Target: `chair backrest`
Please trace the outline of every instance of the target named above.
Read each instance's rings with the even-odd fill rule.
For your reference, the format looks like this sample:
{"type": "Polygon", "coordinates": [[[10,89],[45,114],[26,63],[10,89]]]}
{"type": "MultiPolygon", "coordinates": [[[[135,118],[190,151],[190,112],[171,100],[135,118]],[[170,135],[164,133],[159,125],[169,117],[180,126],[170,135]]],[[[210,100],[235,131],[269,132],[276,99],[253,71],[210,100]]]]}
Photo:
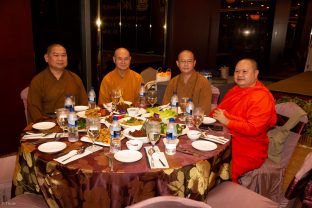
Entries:
{"type": "Polygon", "coordinates": [[[175,196],[160,196],[156,197],[150,198],[132,205],[127,207],[130,208],[165,208],[170,207],[189,208],[210,208],[212,207],[203,202],[198,201],[186,198],[179,197],[175,196]]]}
{"type": "Polygon", "coordinates": [[[306,157],[301,167],[293,179],[290,183],[285,194],[285,197],[290,200],[296,197],[300,196],[300,198],[304,197],[303,202],[304,203],[311,202],[311,198],[312,182],[312,152],[310,152],[306,157]],[[308,198],[310,199],[306,199],[306,197],[308,198]]]}
{"type": "Polygon", "coordinates": [[[211,85],[212,94],[211,105],[211,109],[213,109],[217,106],[220,94],[220,92],[219,88],[218,88],[213,85],[211,85]]]}
{"type": "Polygon", "coordinates": [[[156,80],[156,78],[157,70],[151,67],[149,67],[145,69],[141,72],[141,75],[143,79],[144,83],[147,83],[151,81],[156,80]]]}
{"type": "Polygon", "coordinates": [[[6,201],[11,198],[11,190],[12,182],[15,166],[16,158],[16,154],[12,155],[9,155],[1,157],[0,158],[1,169],[0,174],[0,202],[6,201]]]}
{"type": "Polygon", "coordinates": [[[27,111],[27,100],[29,87],[27,87],[23,89],[20,94],[22,101],[23,101],[25,113],[26,121],[28,124],[27,111]]]}
{"type": "Polygon", "coordinates": [[[308,119],[306,114],[303,109],[296,104],[297,103],[290,102],[286,102],[284,103],[276,104],[276,110],[277,114],[285,117],[289,118],[287,122],[284,124],[289,130],[292,129],[290,132],[288,137],[285,142],[283,146],[281,157],[280,165],[286,168],[289,162],[295,148],[301,135],[301,133],[305,125],[308,121],[308,119]]]}

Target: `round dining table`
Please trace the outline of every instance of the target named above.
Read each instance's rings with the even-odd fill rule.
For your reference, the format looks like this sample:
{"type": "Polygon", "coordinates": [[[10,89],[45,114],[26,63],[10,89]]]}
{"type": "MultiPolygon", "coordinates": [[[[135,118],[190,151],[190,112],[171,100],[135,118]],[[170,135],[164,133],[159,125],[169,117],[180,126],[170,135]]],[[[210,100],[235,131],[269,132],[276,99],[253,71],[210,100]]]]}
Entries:
{"type": "MultiPolygon", "coordinates": [[[[176,154],[172,155],[165,155],[169,168],[151,168],[144,147],[152,145],[146,144],[139,150],[142,154],[142,158],[137,161],[129,163],[121,162],[117,160],[109,154],[109,147],[104,147],[88,155],[73,161],[66,164],[62,164],[54,160],[60,153],[72,150],[89,144],[80,140],[74,143],[68,142],[68,137],[61,138],[59,141],[66,143],[67,147],[60,152],[52,154],[48,154],[38,150],[39,143],[34,143],[33,140],[25,140],[21,139],[13,182],[13,195],[18,195],[27,191],[35,193],[42,194],[47,203],[50,207],[124,207],[152,197],[163,195],[172,195],[204,201],[209,191],[217,184],[224,180],[229,180],[229,164],[231,159],[230,146],[230,141],[224,144],[217,144],[217,148],[211,151],[201,151],[192,147],[192,141],[185,135],[180,135],[176,154]]],[[[224,126],[223,131],[211,131],[210,134],[221,135],[227,138],[231,138],[224,126]]],[[[156,144],[161,152],[165,152],[163,138],[156,144]]],[[[121,143],[121,150],[127,149],[126,144],[127,138],[124,138],[121,143]]],[[[61,128],[57,125],[49,131],[54,132],[61,132],[61,128]]],[[[24,133],[33,129],[31,124],[24,129],[24,133]]],[[[80,137],[87,134],[84,132],[79,132],[80,137]]]]}

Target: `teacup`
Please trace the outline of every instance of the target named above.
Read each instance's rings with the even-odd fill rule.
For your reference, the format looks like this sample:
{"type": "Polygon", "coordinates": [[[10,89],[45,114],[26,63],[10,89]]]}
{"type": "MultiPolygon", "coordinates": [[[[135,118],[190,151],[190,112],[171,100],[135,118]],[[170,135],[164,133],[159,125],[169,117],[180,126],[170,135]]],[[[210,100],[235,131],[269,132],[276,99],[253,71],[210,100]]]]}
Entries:
{"type": "Polygon", "coordinates": [[[129,116],[136,116],[139,112],[139,108],[131,107],[132,108],[128,108],[127,111],[129,116]]]}

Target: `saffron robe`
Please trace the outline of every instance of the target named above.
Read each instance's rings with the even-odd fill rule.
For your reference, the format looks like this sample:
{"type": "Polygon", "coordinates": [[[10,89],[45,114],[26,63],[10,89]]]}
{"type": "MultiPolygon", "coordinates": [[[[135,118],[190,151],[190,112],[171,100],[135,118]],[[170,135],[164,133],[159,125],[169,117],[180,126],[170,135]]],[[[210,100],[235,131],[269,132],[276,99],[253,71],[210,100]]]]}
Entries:
{"type": "Polygon", "coordinates": [[[204,112],[207,116],[210,112],[211,108],[211,100],[212,94],[211,85],[209,81],[203,76],[195,71],[193,71],[193,72],[187,83],[184,83],[182,76],[180,75],[175,76],[169,83],[166,89],[163,99],[163,104],[168,104],[170,101],[174,91],[177,93],[180,104],[182,97],[185,97],[192,98],[193,103],[195,108],[200,107],[204,112]]]}
{"type": "Polygon", "coordinates": [[[88,99],[87,94],[81,79],[74,73],[68,70],[64,70],[61,76],[58,81],[56,78],[48,68],[47,68],[41,72],[34,77],[31,81],[27,99],[28,123],[34,121],[50,113],[54,113],[56,109],[64,107],[65,97],[68,95],[75,95],[75,105],[88,105],[88,99]]]}
{"type": "MultiPolygon", "coordinates": [[[[267,134],[269,128],[275,125],[277,118],[275,108],[275,102],[273,96],[265,86],[261,82],[257,81],[256,86],[248,88],[240,88],[236,85],[227,93],[222,101],[217,107],[223,110],[225,115],[229,120],[227,126],[232,136],[232,181],[237,182],[238,177],[249,171],[259,168],[265,161],[268,156],[268,146],[269,140],[267,134]]],[[[212,116],[214,111],[210,112],[212,116]]]]}
{"type": "Polygon", "coordinates": [[[139,92],[141,85],[143,81],[141,75],[132,70],[127,70],[124,77],[121,77],[117,69],[114,69],[114,70],[108,73],[103,79],[100,87],[98,104],[99,106],[103,106],[103,104],[111,102],[111,91],[114,89],[121,89],[122,93],[122,96],[123,100],[132,102],[133,103],[139,99],[139,92]]]}

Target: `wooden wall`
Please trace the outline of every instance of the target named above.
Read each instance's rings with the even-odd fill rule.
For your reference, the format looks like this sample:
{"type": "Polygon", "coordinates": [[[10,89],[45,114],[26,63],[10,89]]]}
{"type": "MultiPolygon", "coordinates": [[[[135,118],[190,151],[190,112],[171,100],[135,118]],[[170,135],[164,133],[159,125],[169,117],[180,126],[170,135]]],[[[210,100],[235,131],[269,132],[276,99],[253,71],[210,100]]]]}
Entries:
{"type": "Polygon", "coordinates": [[[19,139],[19,136],[26,124],[23,104],[20,95],[21,90],[28,85],[34,73],[34,55],[32,35],[31,13],[30,0],[0,0],[0,23],[1,27],[0,38],[0,68],[1,72],[0,85],[2,97],[0,104],[1,114],[0,118],[1,126],[1,136],[0,155],[1,155],[17,151],[19,139]]]}
{"type": "Polygon", "coordinates": [[[197,62],[196,69],[199,70],[215,66],[217,46],[217,40],[219,28],[219,19],[218,10],[220,7],[220,2],[216,1],[196,0],[197,1],[181,0],[169,0],[170,7],[169,16],[167,45],[167,56],[168,66],[174,69],[174,72],[178,72],[175,62],[178,54],[181,50],[188,49],[194,52],[197,62]]]}

